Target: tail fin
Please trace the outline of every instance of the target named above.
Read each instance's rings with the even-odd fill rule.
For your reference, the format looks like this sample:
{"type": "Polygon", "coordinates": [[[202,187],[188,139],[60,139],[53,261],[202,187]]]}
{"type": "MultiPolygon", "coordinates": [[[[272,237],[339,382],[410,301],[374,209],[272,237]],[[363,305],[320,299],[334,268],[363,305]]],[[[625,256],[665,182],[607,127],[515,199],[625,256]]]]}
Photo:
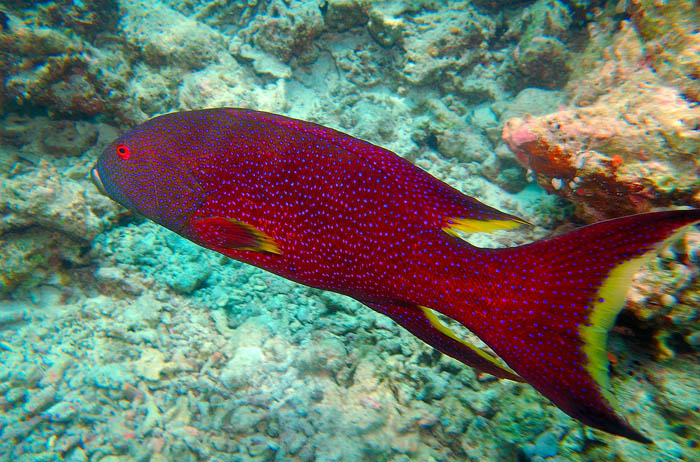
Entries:
{"type": "Polygon", "coordinates": [[[649,439],[633,428],[614,409],[614,399],[610,392],[606,346],[607,336],[624,304],[625,294],[634,274],[643,263],[673,238],[681,228],[700,221],[700,209],[641,214],[594,224],[557,237],[514,248],[487,251],[499,267],[502,278],[487,303],[490,307],[485,313],[494,328],[473,330],[518,374],[569,415],[593,427],[640,442],[651,443],[649,439]]]}

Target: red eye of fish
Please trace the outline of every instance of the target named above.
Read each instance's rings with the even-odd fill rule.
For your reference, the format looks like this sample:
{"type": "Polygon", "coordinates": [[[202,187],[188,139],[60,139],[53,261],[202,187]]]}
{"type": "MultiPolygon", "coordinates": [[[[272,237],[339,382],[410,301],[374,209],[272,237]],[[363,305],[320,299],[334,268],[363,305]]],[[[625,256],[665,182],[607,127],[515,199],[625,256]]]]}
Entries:
{"type": "Polygon", "coordinates": [[[130,149],[125,145],[121,144],[116,147],[116,151],[120,158],[124,159],[125,160],[129,158],[130,154],[130,149]]]}

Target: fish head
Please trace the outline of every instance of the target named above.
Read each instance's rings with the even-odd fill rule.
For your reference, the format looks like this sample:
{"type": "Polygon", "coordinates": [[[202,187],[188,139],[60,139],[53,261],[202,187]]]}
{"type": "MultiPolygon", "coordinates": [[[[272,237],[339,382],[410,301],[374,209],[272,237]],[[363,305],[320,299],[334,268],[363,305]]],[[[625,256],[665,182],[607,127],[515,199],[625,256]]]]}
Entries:
{"type": "Polygon", "coordinates": [[[99,191],[125,207],[146,217],[178,233],[182,233],[195,209],[203,200],[204,194],[183,158],[187,158],[190,151],[197,148],[170,130],[167,116],[160,116],[134,128],[121,135],[105,148],[91,172],[91,178],[99,191]]]}

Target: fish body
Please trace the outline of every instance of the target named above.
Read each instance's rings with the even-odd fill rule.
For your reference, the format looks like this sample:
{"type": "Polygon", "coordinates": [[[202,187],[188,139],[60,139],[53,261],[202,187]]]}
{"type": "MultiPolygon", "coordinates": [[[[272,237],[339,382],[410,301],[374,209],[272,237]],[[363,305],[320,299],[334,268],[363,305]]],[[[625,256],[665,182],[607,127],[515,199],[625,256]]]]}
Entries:
{"type": "Polygon", "coordinates": [[[642,442],[650,442],[615,412],[609,386],[605,348],[606,337],[624,303],[625,289],[636,269],[677,231],[700,220],[700,210],[683,210],[632,216],[588,226],[554,238],[511,249],[479,249],[460,239],[455,231],[474,232],[513,228],[528,223],[470,198],[388,150],[316,124],[252,110],[221,108],[168,114],[154,118],[124,134],[107,147],[93,170],[93,179],[108,197],[200,245],[306,285],[347,295],[389,317],[435,348],[473,367],[502,378],[528,382],[568,414],[589,425],[642,442]],[[451,317],[480,337],[504,362],[459,338],[441,323],[435,312],[451,317]]]}

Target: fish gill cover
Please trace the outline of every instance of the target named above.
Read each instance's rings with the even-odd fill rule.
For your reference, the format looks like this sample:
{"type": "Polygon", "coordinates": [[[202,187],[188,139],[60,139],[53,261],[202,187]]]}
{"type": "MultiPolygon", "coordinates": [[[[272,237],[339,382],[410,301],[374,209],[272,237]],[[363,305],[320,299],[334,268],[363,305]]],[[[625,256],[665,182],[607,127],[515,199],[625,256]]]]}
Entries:
{"type": "MultiPolygon", "coordinates": [[[[322,123],[391,150],[468,195],[535,225],[506,231],[469,234],[470,243],[483,247],[517,246],[594,221],[663,208],[699,205],[698,168],[698,12],[692,1],[502,1],[152,2],[106,1],[0,2],[0,108],[0,147],[0,259],[0,460],[130,461],[135,460],[573,460],[691,460],[698,457],[698,387],[700,234],[691,230],[637,272],[623,311],[608,340],[612,390],[631,425],[656,442],[650,447],[583,427],[524,384],[480,374],[427,346],[386,318],[342,296],[307,288],[199,248],[109,201],[90,184],[89,171],[102,150],[123,132],[158,114],[207,107],[249,107],[322,123]]],[[[482,347],[480,340],[448,319],[426,312],[461,340],[482,347]]]]}

